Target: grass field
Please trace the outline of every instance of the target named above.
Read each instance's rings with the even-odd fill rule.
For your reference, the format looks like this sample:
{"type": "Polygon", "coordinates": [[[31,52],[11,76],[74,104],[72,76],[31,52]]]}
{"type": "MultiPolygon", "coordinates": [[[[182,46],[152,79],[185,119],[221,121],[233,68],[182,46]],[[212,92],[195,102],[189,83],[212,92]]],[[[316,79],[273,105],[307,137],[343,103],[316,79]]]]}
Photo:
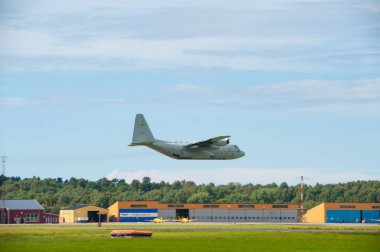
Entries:
{"type": "Polygon", "coordinates": [[[321,226],[317,229],[313,226],[302,226],[297,230],[291,224],[287,227],[283,225],[154,225],[128,225],[128,227],[121,225],[103,225],[100,229],[93,225],[0,225],[0,251],[7,251],[141,251],[275,251],[380,251],[380,236],[379,227],[375,226],[345,229],[341,226],[321,226]],[[110,229],[121,229],[125,228],[148,229],[153,230],[153,238],[125,239],[110,239],[110,229]]]}

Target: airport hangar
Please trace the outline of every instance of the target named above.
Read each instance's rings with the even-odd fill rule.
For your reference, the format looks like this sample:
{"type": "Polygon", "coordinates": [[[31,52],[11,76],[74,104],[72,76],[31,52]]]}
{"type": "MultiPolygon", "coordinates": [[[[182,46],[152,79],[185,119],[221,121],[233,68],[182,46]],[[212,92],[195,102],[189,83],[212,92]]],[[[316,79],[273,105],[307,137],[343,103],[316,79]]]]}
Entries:
{"type": "Polygon", "coordinates": [[[107,222],[107,220],[108,210],[103,208],[91,205],[85,204],[80,204],[76,205],[63,208],[60,211],[59,218],[60,218],[59,222],[62,223],[69,223],[92,222],[107,222]]]}
{"type": "Polygon", "coordinates": [[[380,203],[322,203],[307,211],[307,212],[303,217],[303,222],[312,223],[374,223],[380,219],[380,203]]]}
{"type": "Polygon", "coordinates": [[[298,222],[297,208],[297,204],[196,204],[160,203],[156,201],[119,201],[112,204],[108,209],[109,222],[141,222],[150,221],[158,217],[170,220],[174,220],[178,218],[185,218],[194,219],[200,222],[282,222],[293,223],[298,222]]]}

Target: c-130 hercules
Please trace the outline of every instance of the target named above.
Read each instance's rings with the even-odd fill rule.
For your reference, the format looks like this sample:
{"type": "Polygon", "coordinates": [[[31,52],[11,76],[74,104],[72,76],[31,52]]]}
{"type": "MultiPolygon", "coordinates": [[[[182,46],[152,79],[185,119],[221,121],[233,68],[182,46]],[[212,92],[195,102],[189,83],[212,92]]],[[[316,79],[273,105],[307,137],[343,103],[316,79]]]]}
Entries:
{"type": "Polygon", "coordinates": [[[143,115],[144,114],[137,114],[135,120],[134,130],[132,143],[128,146],[146,146],[167,156],[176,159],[214,160],[219,160],[236,159],[244,156],[245,152],[241,151],[238,146],[230,144],[230,136],[219,136],[203,141],[187,144],[166,141],[155,139],[143,115]]]}

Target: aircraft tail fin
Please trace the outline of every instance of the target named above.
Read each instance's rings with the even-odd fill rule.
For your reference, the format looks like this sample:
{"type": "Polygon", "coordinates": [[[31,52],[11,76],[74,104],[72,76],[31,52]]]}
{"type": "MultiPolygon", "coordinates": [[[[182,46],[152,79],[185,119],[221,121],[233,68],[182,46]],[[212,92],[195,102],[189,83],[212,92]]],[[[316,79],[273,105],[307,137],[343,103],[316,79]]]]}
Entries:
{"type": "Polygon", "coordinates": [[[129,146],[149,145],[153,143],[155,139],[145,119],[143,114],[137,114],[135,120],[133,137],[132,142],[129,146]]]}

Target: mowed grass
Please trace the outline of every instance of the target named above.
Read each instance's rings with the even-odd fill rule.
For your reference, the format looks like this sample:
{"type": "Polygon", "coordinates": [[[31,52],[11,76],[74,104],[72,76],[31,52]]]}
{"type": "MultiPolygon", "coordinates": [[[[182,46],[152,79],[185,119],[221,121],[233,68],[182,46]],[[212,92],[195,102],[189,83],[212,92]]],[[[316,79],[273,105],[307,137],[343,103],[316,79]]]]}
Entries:
{"type": "Polygon", "coordinates": [[[102,229],[83,230],[67,229],[0,229],[0,251],[96,251],[192,251],[313,251],[380,251],[380,232],[331,232],[327,231],[319,232],[286,231],[282,230],[268,232],[259,230],[228,230],[224,229],[218,230],[153,230],[153,238],[119,239],[110,239],[110,230],[102,229]]]}
{"type": "MultiPolygon", "coordinates": [[[[260,229],[271,230],[320,230],[343,231],[376,231],[380,232],[380,225],[368,224],[363,225],[361,224],[306,224],[302,223],[288,224],[271,223],[267,224],[263,223],[246,224],[238,223],[233,224],[227,223],[200,223],[200,222],[180,224],[167,222],[169,223],[162,223],[158,224],[150,223],[120,223],[116,224],[110,223],[102,223],[102,229],[144,229],[155,230],[182,229],[186,230],[191,229],[216,229],[220,230],[227,229],[239,229],[256,230],[260,229]]],[[[97,223],[93,223],[89,224],[52,224],[46,225],[46,224],[10,225],[0,225],[0,230],[5,229],[69,229],[67,230],[76,229],[92,229],[97,228],[97,223]]]]}

